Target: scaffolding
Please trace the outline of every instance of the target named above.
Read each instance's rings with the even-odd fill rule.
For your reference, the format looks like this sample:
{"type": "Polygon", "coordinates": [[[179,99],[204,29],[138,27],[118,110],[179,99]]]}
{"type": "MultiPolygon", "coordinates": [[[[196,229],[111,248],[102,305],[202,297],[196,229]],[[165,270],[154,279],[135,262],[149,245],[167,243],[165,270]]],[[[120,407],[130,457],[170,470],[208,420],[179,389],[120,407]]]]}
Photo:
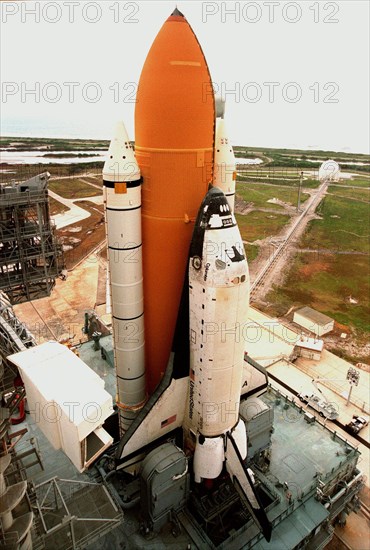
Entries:
{"type": "Polygon", "coordinates": [[[84,548],[96,541],[104,535],[119,526],[123,518],[122,512],[105,485],[98,483],[80,480],[67,480],[54,477],[46,481],[32,487],[29,496],[32,508],[36,516],[34,539],[34,548],[49,550],[75,550],[84,548]]]}
{"type": "Polygon", "coordinates": [[[46,172],[19,184],[0,186],[0,289],[7,293],[10,302],[14,304],[49,296],[57,278],[63,267],[63,257],[62,248],[58,243],[54,224],[50,220],[49,202],[47,186],[50,174],[46,172]]]}
{"type": "Polygon", "coordinates": [[[9,440],[9,429],[12,422],[11,417],[25,397],[25,392],[24,387],[19,385],[17,378],[19,374],[15,366],[7,360],[8,356],[36,345],[36,341],[25,325],[17,318],[6,295],[0,291],[0,453],[15,444],[15,439],[13,436],[11,443],[9,440]]]}

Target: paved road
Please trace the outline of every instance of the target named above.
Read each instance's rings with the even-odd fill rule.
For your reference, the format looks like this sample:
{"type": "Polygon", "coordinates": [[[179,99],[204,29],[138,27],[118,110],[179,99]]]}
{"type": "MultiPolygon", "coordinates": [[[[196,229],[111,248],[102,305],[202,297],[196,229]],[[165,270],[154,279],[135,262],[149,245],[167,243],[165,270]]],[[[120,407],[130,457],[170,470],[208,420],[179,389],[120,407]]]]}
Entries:
{"type": "MultiPolygon", "coordinates": [[[[72,224],[83,220],[90,217],[90,213],[76,204],[78,202],[84,201],[86,200],[97,205],[103,205],[103,194],[91,197],[85,197],[77,199],[67,199],[48,189],[49,196],[66,206],[69,210],[65,212],[52,216],[58,230],[72,224]]],[[[81,178],[78,178],[85,183],[100,190],[102,193],[102,188],[81,178]]],[[[64,177],[60,178],[52,178],[56,180],[63,179],[72,179],[69,177],[64,177]]]]}
{"type": "Polygon", "coordinates": [[[53,216],[53,219],[58,230],[69,225],[90,217],[90,213],[84,209],[76,205],[73,200],[64,198],[49,189],[48,191],[48,195],[69,208],[69,210],[65,212],[53,216]]]}

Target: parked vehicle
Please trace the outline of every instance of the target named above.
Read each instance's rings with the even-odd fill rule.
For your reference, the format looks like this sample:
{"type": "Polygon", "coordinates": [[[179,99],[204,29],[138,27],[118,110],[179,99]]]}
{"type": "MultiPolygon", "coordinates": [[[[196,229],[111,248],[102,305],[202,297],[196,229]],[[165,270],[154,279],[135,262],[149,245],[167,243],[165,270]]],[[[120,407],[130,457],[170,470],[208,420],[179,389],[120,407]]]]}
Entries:
{"type": "Polygon", "coordinates": [[[357,434],[365,427],[368,425],[369,421],[370,420],[366,417],[357,415],[353,415],[352,420],[348,423],[346,424],[345,428],[348,432],[356,435],[357,434]]]}
{"type": "Polygon", "coordinates": [[[327,418],[330,420],[335,420],[339,416],[337,406],[336,408],[335,404],[326,402],[325,399],[321,398],[314,393],[299,393],[298,397],[300,401],[307,404],[318,412],[320,416],[327,418]]]}

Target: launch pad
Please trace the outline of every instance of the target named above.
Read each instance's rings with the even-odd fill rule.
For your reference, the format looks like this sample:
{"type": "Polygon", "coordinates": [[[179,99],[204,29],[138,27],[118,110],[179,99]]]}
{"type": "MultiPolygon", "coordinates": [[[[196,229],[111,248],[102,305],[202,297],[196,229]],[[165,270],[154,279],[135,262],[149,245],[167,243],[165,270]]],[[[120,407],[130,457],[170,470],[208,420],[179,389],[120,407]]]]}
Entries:
{"type": "MultiPolygon", "coordinates": [[[[356,496],[362,485],[362,474],[357,470],[358,450],[336,433],[314,420],[290,399],[269,385],[259,398],[267,407],[266,411],[272,411],[274,419],[270,431],[270,442],[265,449],[252,457],[248,464],[253,473],[256,487],[273,526],[271,543],[266,542],[226,474],[209,490],[196,488],[191,483],[191,492],[187,504],[158,532],[149,534],[151,543],[167,544],[168,530],[181,541],[185,540],[199,549],[208,548],[255,548],[259,550],[271,548],[288,549],[303,547],[314,549],[324,548],[333,536],[333,524],[339,516],[357,508],[358,500],[356,496]]],[[[254,440],[266,431],[266,417],[255,436],[254,440]]],[[[141,544],[144,549],[150,543],[145,538],[141,544]]],[[[130,514],[144,508],[139,504],[130,514]]]]}
{"type": "MultiPolygon", "coordinates": [[[[181,441],[179,434],[171,433],[154,452],[154,460],[147,454],[145,484],[142,473],[134,477],[111,469],[114,462],[114,449],[87,472],[79,474],[62,451],[54,449],[36,424],[27,416],[28,427],[33,440],[38,440],[45,471],[36,465],[26,469],[28,478],[45,493],[48,486],[58,484],[67,490],[67,513],[59,498],[53,511],[53,503],[49,501],[47,513],[67,532],[74,520],[78,532],[84,530],[83,544],[91,549],[119,547],[123,543],[126,549],[143,548],[191,547],[200,549],[252,548],[260,550],[272,548],[291,549],[299,546],[313,549],[324,548],[333,535],[332,523],[343,514],[356,507],[358,492],[362,485],[362,477],[357,468],[359,453],[356,448],[339,435],[318,422],[290,399],[266,383],[264,391],[259,387],[241,402],[241,415],[249,413],[250,421],[248,467],[253,474],[255,485],[273,526],[271,543],[266,543],[226,472],[210,487],[197,487],[188,471],[178,482],[164,483],[154,496],[151,491],[156,453],[169,449],[180,460],[176,471],[169,470],[170,480],[184,473],[186,459],[175,444],[181,441]],[[83,496],[87,488],[105,496],[104,506],[98,511],[102,499],[83,496]],[[101,517],[100,539],[95,543],[98,525],[88,521],[101,517]],[[72,501],[75,493],[81,496],[80,503],[72,501]],[[111,507],[111,514],[103,514],[106,506],[111,507]],[[256,401],[261,404],[257,415],[253,413],[256,409],[256,401]],[[82,504],[83,514],[76,509],[82,504]],[[80,521],[67,518],[80,517],[80,521]]],[[[101,350],[94,351],[93,342],[86,342],[79,347],[80,357],[104,377],[110,392],[115,392],[115,370],[102,358],[101,350]]],[[[55,534],[33,531],[35,548],[55,549],[55,534]]],[[[41,527],[40,506],[43,497],[39,495],[38,505],[31,496],[32,508],[36,517],[35,525],[41,527]]],[[[118,419],[116,414],[104,428],[112,430],[113,421],[118,438],[118,419]]],[[[79,548],[78,543],[67,536],[64,548],[79,548]]],[[[168,460],[169,468],[177,461],[168,460]]],[[[106,344],[110,337],[104,337],[102,344],[106,344]]],[[[22,453],[22,443],[16,451],[22,453]]]]}

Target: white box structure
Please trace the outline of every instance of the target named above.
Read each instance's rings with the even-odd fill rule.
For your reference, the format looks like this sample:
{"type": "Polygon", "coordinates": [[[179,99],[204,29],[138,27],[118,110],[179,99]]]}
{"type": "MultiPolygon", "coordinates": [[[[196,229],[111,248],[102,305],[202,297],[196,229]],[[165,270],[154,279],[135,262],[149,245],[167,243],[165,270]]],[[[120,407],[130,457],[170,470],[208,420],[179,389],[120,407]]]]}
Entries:
{"type": "Polygon", "coordinates": [[[315,360],[320,362],[324,342],[320,338],[319,340],[311,338],[305,337],[301,337],[301,339],[296,342],[295,346],[295,350],[299,356],[315,360]]]}
{"type": "Polygon", "coordinates": [[[334,326],[334,320],[327,316],[307,306],[300,309],[294,312],[293,322],[306,329],[314,334],[319,337],[333,330],[334,326]]]}
{"type": "Polygon", "coordinates": [[[7,358],[18,367],[25,386],[29,410],[35,422],[56,449],[62,449],[76,467],[81,472],[91,464],[114,440],[101,426],[113,411],[113,403],[111,395],[104,389],[104,381],[87,365],[67,347],[56,342],[48,342],[13,355],[7,358]]]}

